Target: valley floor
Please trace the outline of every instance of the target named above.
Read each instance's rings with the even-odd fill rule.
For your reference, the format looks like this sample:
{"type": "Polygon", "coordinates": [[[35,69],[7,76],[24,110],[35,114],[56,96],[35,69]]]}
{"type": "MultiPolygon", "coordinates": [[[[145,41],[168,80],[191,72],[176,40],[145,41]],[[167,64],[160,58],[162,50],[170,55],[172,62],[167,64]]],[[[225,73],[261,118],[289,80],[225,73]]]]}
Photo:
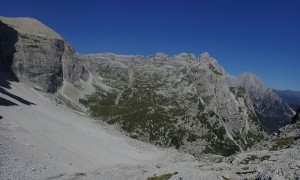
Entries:
{"type": "Polygon", "coordinates": [[[19,83],[11,83],[7,88],[1,87],[0,102],[0,179],[22,180],[32,179],[144,179],[161,176],[173,179],[238,179],[247,178],[270,177],[281,179],[298,177],[300,173],[300,153],[299,146],[294,146],[287,150],[270,152],[266,150],[253,151],[226,158],[215,156],[206,156],[200,161],[190,155],[179,152],[173,149],[163,149],[126,137],[113,127],[102,124],[86,116],[68,109],[53,102],[38,92],[19,83]]]}

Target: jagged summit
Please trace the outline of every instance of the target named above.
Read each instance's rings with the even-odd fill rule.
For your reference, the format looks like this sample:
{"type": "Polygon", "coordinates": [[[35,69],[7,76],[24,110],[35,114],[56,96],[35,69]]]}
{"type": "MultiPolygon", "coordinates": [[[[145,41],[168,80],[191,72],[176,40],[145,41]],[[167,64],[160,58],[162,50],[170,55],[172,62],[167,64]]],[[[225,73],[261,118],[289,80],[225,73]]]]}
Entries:
{"type": "Polygon", "coordinates": [[[200,60],[204,61],[209,59],[210,57],[209,53],[207,52],[205,52],[200,55],[200,60]]]}
{"type": "Polygon", "coordinates": [[[289,106],[286,102],[285,102],[276,94],[269,88],[265,86],[259,77],[254,74],[250,72],[247,72],[240,75],[239,77],[227,76],[228,82],[231,86],[240,86],[244,88],[249,95],[254,106],[255,111],[265,129],[269,134],[275,131],[279,128],[284,126],[290,123],[290,120],[294,114],[293,110],[289,106]]]}
{"type": "Polygon", "coordinates": [[[243,86],[247,88],[245,89],[250,89],[251,87],[257,89],[262,90],[260,91],[264,91],[268,88],[264,86],[261,80],[258,76],[253,73],[250,72],[246,72],[244,73],[239,76],[239,79],[243,86]]]}
{"type": "Polygon", "coordinates": [[[162,52],[157,52],[155,56],[160,57],[167,57],[168,55],[162,52]]]}

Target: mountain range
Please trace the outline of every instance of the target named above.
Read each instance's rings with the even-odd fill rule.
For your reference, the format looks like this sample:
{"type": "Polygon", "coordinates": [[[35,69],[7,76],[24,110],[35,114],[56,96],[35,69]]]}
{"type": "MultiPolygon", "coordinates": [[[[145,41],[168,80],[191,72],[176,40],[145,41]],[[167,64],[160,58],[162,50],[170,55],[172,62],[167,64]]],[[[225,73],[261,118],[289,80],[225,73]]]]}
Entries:
{"type": "MultiPolygon", "coordinates": [[[[197,57],[193,54],[183,53],[171,56],[159,52],[155,56],[128,55],[120,55],[112,53],[105,53],[81,55],[58,34],[37,20],[29,18],[10,18],[0,17],[0,49],[1,93],[7,95],[10,82],[16,81],[54,98],[55,102],[81,113],[90,116],[98,121],[113,125],[129,137],[165,148],[174,148],[199,159],[208,154],[230,157],[239,152],[250,151],[254,147],[258,149],[258,144],[264,139],[268,138],[266,146],[262,146],[258,159],[270,159],[271,155],[262,155],[264,149],[281,150],[284,145],[280,144],[282,139],[274,138],[269,139],[268,135],[289,124],[295,113],[287,103],[269,88],[265,86],[257,76],[251,73],[245,73],[238,77],[230,76],[218,62],[206,52],[197,57]]],[[[253,160],[244,154],[241,159],[231,160],[239,163],[253,160]]],[[[295,129],[289,129],[288,137],[294,138],[296,134],[295,129]]],[[[1,99],[1,105],[5,100],[1,99]]],[[[289,138],[288,143],[293,142],[289,138]]]]}
{"type": "Polygon", "coordinates": [[[294,109],[295,112],[300,104],[300,91],[284,90],[279,90],[273,89],[273,92],[277,94],[279,96],[286,102],[290,105],[290,107],[294,109]]]}

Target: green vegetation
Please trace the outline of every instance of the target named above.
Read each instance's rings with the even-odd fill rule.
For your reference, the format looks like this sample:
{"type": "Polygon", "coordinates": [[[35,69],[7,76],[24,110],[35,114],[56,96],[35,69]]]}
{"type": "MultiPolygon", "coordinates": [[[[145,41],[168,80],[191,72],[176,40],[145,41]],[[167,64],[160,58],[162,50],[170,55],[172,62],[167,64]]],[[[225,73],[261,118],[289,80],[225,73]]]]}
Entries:
{"type": "Polygon", "coordinates": [[[178,148],[182,145],[182,141],[185,139],[190,142],[197,140],[198,136],[191,131],[179,126],[175,126],[178,117],[187,118],[184,108],[181,108],[177,101],[165,98],[166,97],[157,94],[153,91],[149,90],[138,90],[129,88],[129,89],[124,90],[117,104],[115,102],[118,95],[117,93],[106,93],[99,91],[95,96],[89,96],[87,100],[80,99],[81,103],[90,108],[90,113],[93,117],[97,117],[105,121],[110,124],[120,124],[122,129],[133,136],[132,138],[147,137],[149,142],[158,145],[168,147],[173,146],[178,148]]]}
{"type": "MultiPolygon", "coordinates": [[[[251,111],[248,111],[249,117],[251,121],[257,124],[260,124],[258,119],[256,115],[251,111]]],[[[262,131],[262,127],[260,125],[260,127],[262,131]]]]}
{"type": "Polygon", "coordinates": [[[174,175],[178,174],[178,172],[176,172],[172,173],[166,174],[159,176],[148,177],[147,180],[168,180],[169,179],[174,175]]]}
{"type": "Polygon", "coordinates": [[[260,141],[264,138],[264,135],[260,133],[252,133],[250,130],[245,136],[245,138],[248,143],[248,147],[252,147],[254,144],[260,141]]]}
{"type": "Polygon", "coordinates": [[[233,137],[235,141],[237,141],[242,148],[244,150],[248,150],[246,149],[251,147],[256,143],[260,141],[264,138],[263,134],[259,133],[253,133],[250,131],[243,135],[243,138],[242,135],[239,133],[241,132],[233,131],[234,136],[233,137]]]}
{"type": "Polygon", "coordinates": [[[216,69],[212,64],[209,64],[209,69],[217,75],[220,76],[224,75],[216,69]]]}
{"type": "MultiPolygon", "coordinates": [[[[89,108],[89,112],[92,116],[102,120],[110,124],[118,124],[131,138],[143,140],[159,146],[180,148],[184,142],[196,142],[199,138],[209,142],[203,152],[225,156],[229,156],[240,150],[238,146],[230,139],[226,135],[226,130],[219,122],[220,117],[213,111],[200,112],[194,117],[189,114],[187,110],[178,99],[171,98],[158,94],[155,90],[158,84],[154,84],[147,88],[134,88],[146,85],[137,83],[131,88],[126,88],[120,92],[112,92],[110,93],[102,91],[99,87],[96,94],[88,96],[86,100],[80,98],[80,103],[89,108]],[[207,134],[201,137],[183,123],[193,122],[192,127],[196,126],[204,128],[208,130],[207,134]],[[178,125],[179,119],[182,123],[178,125]],[[118,103],[115,102],[118,98],[118,103]]],[[[235,140],[240,143],[245,150],[256,142],[262,139],[264,135],[256,134],[250,132],[242,138],[240,134],[236,132],[235,140]]],[[[198,105],[198,109],[205,109],[201,105],[199,97],[191,95],[183,100],[198,105]]]]}
{"type": "Polygon", "coordinates": [[[246,158],[241,162],[239,163],[242,164],[249,164],[250,161],[256,161],[257,160],[262,161],[269,160],[270,156],[268,155],[262,156],[260,157],[255,155],[251,155],[251,156],[246,158]]]}
{"type": "Polygon", "coordinates": [[[208,113],[200,113],[197,115],[197,119],[204,127],[208,129],[208,133],[206,135],[201,137],[211,144],[207,145],[203,151],[203,153],[208,154],[216,154],[224,156],[229,156],[235,153],[240,150],[238,146],[230,139],[228,138],[223,138],[226,133],[225,127],[221,126],[220,127],[219,121],[217,121],[213,124],[211,124],[208,120],[208,118],[219,118],[215,112],[213,111],[208,111],[208,113]]]}
{"type": "Polygon", "coordinates": [[[284,138],[274,139],[272,141],[273,145],[272,146],[269,150],[271,151],[275,151],[285,147],[286,146],[292,143],[293,139],[294,141],[293,137],[288,137],[284,138]]]}
{"type": "MultiPolygon", "coordinates": [[[[185,143],[198,144],[201,140],[208,142],[203,153],[210,153],[225,156],[230,156],[241,149],[231,140],[227,137],[225,128],[220,119],[225,122],[229,120],[219,116],[215,111],[211,110],[206,111],[205,104],[209,104],[214,97],[212,96],[205,96],[201,97],[205,103],[202,104],[198,95],[193,92],[187,92],[182,95],[175,91],[165,89],[168,88],[177,88],[176,83],[170,82],[169,74],[167,72],[163,77],[161,73],[153,71],[144,73],[131,71],[135,80],[128,87],[129,77],[128,69],[122,69],[122,67],[110,67],[99,64],[99,73],[103,79],[104,83],[115,89],[109,92],[105,91],[99,87],[96,87],[97,92],[83,99],[79,99],[80,103],[89,108],[90,115],[109,124],[117,124],[126,133],[132,138],[142,140],[163,147],[174,147],[179,149],[185,143]],[[204,130],[204,134],[197,134],[198,130],[204,130]]],[[[254,134],[248,133],[242,137],[236,134],[238,144],[243,144],[244,150],[262,137],[254,134]],[[247,142],[243,142],[245,137],[247,142]]],[[[201,154],[192,154],[196,156],[201,154]]],[[[147,69],[142,70],[147,72],[147,69]]]]}
{"type": "Polygon", "coordinates": [[[229,156],[239,151],[239,148],[231,139],[227,138],[223,141],[217,140],[212,141],[212,143],[211,144],[206,146],[203,152],[203,153],[208,154],[216,154],[224,156],[229,156]]]}
{"type": "Polygon", "coordinates": [[[287,131],[291,132],[292,131],[293,131],[298,128],[300,127],[300,121],[298,121],[294,124],[289,124],[291,125],[287,126],[287,131]]]}
{"type": "Polygon", "coordinates": [[[254,161],[259,158],[255,155],[251,155],[251,156],[246,158],[241,162],[239,163],[242,164],[249,164],[250,161],[254,161]]]}

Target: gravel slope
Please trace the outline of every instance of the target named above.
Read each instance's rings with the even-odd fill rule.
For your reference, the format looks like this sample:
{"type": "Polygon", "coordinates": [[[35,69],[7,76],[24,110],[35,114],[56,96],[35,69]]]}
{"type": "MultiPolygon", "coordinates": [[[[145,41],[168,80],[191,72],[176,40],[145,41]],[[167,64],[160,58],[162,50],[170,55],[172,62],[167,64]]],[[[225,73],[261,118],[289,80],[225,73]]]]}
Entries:
{"type": "Polygon", "coordinates": [[[33,179],[57,177],[82,172],[89,172],[99,168],[107,167],[121,164],[132,165],[144,164],[148,162],[153,161],[169,153],[169,151],[159,149],[151,145],[127,138],[112,128],[98,123],[89,118],[61,107],[44,97],[39,92],[26,88],[21,84],[11,83],[11,89],[5,89],[6,93],[0,93],[1,97],[18,105],[12,106],[0,106],[0,113],[3,117],[0,121],[0,152],[1,154],[0,179],[33,179]]]}

